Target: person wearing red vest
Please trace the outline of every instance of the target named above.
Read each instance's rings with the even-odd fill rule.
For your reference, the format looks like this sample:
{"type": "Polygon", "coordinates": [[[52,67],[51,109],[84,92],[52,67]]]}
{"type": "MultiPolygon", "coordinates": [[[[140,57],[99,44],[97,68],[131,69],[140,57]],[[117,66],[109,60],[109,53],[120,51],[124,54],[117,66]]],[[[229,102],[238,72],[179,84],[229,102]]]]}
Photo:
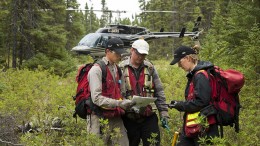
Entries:
{"type": "MultiPolygon", "coordinates": [[[[218,127],[216,123],[215,115],[205,116],[200,116],[207,108],[210,112],[213,109],[209,109],[210,105],[211,95],[211,90],[210,83],[208,79],[201,71],[208,68],[213,66],[213,64],[209,62],[203,61],[199,61],[198,55],[198,51],[199,47],[197,46],[192,48],[185,46],[181,46],[174,51],[174,58],[170,64],[171,65],[178,63],[178,66],[188,73],[186,76],[188,80],[187,85],[185,91],[185,101],[171,101],[171,107],[177,109],[178,111],[185,112],[183,118],[184,122],[183,123],[183,128],[181,132],[177,146],[199,146],[199,137],[205,137],[207,138],[219,136],[218,127]],[[202,118],[203,122],[200,121],[199,118],[202,118]]],[[[207,142],[210,143],[210,141],[207,142]]]]}
{"type": "Polygon", "coordinates": [[[145,59],[148,54],[149,49],[149,45],[144,39],[140,39],[133,42],[132,46],[130,50],[131,55],[119,64],[119,66],[123,71],[124,80],[122,82],[122,89],[124,96],[128,99],[132,99],[134,95],[142,97],[152,97],[156,98],[155,102],[148,105],[137,110],[131,109],[126,111],[126,113],[123,117],[124,124],[127,130],[129,141],[129,146],[138,146],[142,139],[143,146],[148,146],[153,145],[160,146],[160,134],[157,115],[155,112],[156,107],[159,112],[161,120],[164,126],[167,125],[168,127],[168,118],[169,118],[167,105],[165,103],[166,100],[162,85],[157,71],[151,62],[145,59]],[[156,138],[155,136],[156,143],[150,143],[148,139],[152,138],[152,133],[157,134],[156,138]]]}
{"type": "Polygon", "coordinates": [[[99,136],[106,136],[102,137],[105,141],[105,145],[113,145],[118,144],[121,146],[128,146],[128,139],[125,127],[124,128],[123,122],[121,117],[125,112],[123,111],[134,105],[132,101],[127,99],[123,100],[120,89],[121,78],[120,78],[118,69],[116,64],[121,60],[121,55],[127,52],[123,49],[124,45],[122,40],[118,38],[112,38],[108,40],[106,49],[105,50],[106,56],[102,58],[106,65],[106,69],[107,73],[105,82],[102,82],[102,72],[100,67],[97,63],[91,68],[88,74],[88,78],[91,94],[91,98],[94,104],[103,109],[101,114],[94,113],[87,117],[87,129],[89,133],[95,134],[99,136]],[[102,129],[100,125],[100,118],[108,119],[109,131],[105,131],[108,133],[102,133],[102,129]],[[111,137],[110,133],[112,133],[114,128],[120,128],[121,137],[118,141],[114,141],[111,137]]]}

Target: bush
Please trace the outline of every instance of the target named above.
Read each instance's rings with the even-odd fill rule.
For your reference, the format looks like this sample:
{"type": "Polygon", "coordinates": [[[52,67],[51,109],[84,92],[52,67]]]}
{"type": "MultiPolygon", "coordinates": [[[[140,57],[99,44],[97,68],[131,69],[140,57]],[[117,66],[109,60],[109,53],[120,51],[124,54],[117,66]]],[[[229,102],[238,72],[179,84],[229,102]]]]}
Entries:
{"type": "MultiPolygon", "coordinates": [[[[103,145],[102,140],[93,135],[87,134],[86,129],[86,121],[78,118],[77,122],[72,116],[74,108],[74,102],[71,97],[71,96],[75,95],[76,89],[75,77],[76,71],[71,72],[65,77],[56,76],[52,71],[45,70],[41,68],[37,68],[34,72],[28,69],[18,70],[14,70],[10,69],[5,72],[0,72],[0,112],[2,117],[12,117],[12,122],[6,123],[4,124],[12,124],[10,131],[5,131],[13,134],[13,138],[5,139],[3,135],[0,135],[0,139],[10,141],[14,144],[19,142],[26,145],[103,145]],[[30,123],[32,128],[31,127],[33,133],[26,132],[26,134],[14,133],[14,126],[27,124],[25,123],[30,123]],[[57,119],[60,119],[60,127],[56,128],[53,125],[57,119]]],[[[240,146],[238,145],[249,146],[260,143],[259,136],[260,138],[260,127],[258,123],[260,119],[257,115],[260,102],[257,97],[249,93],[251,85],[247,84],[242,90],[240,97],[242,107],[240,115],[240,133],[235,133],[233,127],[224,127],[224,139],[217,138],[211,140],[218,145],[231,145],[240,146]]],[[[168,61],[154,61],[155,66],[159,74],[165,90],[166,99],[168,104],[172,100],[184,100],[184,90],[186,83],[185,72],[180,69],[176,66],[170,66],[168,61]]],[[[170,116],[169,125],[171,131],[161,128],[161,145],[165,146],[169,144],[175,131],[179,131],[182,126],[182,113],[170,108],[169,112],[170,116]]],[[[8,127],[8,125],[2,125],[1,123],[0,129],[4,127],[8,127]]]]}

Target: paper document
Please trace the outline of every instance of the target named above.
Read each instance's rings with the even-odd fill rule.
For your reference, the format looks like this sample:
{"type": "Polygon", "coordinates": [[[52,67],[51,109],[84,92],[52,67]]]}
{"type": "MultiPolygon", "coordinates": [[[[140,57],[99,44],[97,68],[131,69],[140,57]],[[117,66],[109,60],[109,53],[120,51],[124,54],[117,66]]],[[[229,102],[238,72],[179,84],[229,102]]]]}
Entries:
{"type": "Polygon", "coordinates": [[[136,105],[134,107],[138,108],[147,106],[149,104],[155,101],[157,99],[152,97],[147,97],[135,96],[134,94],[132,101],[135,101],[136,105]]]}

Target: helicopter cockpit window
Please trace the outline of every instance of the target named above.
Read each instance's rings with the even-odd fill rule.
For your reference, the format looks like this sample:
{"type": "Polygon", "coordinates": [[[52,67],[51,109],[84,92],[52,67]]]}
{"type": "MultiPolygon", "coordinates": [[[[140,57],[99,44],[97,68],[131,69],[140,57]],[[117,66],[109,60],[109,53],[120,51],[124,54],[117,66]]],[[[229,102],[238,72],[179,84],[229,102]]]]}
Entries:
{"type": "Polygon", "coordinates": [[[97,46],[98,43],[101,37],[101,35],[96,33],[92,33],[85,36],[85,37],[81,39],[78,45],[89,46],[89,47],[93,47],[97,46]]]}
{"type": "Polygon", "coordinates": [[[101,45],[100,46],[105,48],[108,40],[108,36],[103,36],[99,39],[101,39],[99,44],[97,45],[101,45]]]}

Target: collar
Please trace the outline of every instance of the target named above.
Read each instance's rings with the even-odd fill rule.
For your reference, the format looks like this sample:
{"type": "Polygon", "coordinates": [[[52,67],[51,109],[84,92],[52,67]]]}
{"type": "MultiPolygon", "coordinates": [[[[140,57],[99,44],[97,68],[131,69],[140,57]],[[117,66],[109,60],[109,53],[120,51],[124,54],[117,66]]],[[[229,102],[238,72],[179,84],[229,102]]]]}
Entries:
{"type": "Polygon", "coordinates": [[[111,64],[113,63],[110,63],[108,59],[106,58],[108,57],[103,57],[102,59],[105,63],[107,65],[114,65],[116,63],[111,64]]]}

